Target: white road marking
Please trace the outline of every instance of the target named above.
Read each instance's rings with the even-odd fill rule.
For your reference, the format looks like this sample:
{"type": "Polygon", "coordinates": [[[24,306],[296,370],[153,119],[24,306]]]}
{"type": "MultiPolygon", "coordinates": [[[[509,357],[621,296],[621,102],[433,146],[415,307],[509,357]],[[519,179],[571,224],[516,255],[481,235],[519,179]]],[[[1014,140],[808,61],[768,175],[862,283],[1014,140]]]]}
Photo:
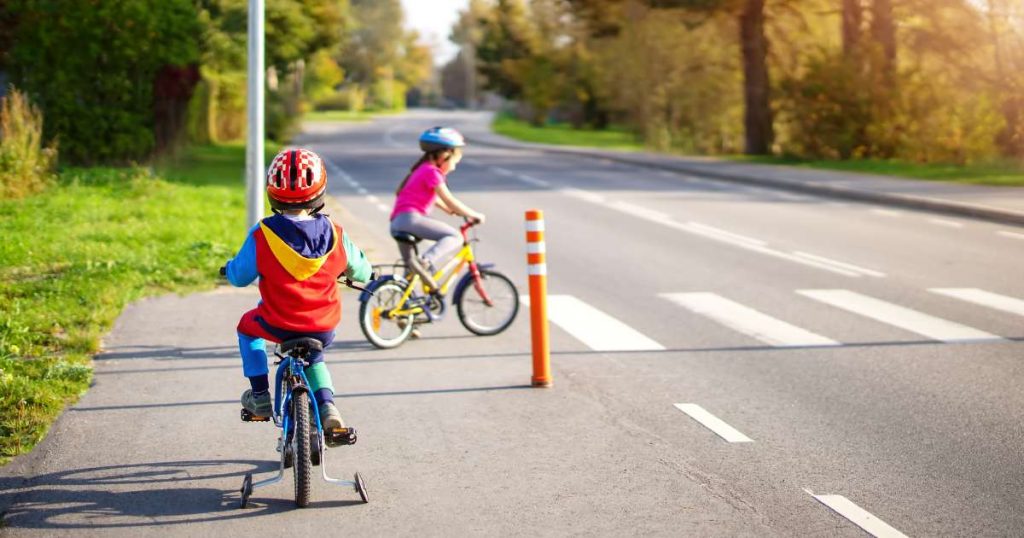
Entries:
{"type": "Polygon", "coordinates": [[[368,195],[367,197],[366,195],[367,200],[374,204],[376,204],[380,203],[380,199],[377,197],[373,195],[368,195]]]}
{"type": "MultiPolygon", "coordinates": [[[[593,350],[600,351],[632,351],[665,350],[663,346],[613,317],[571,295],[549,295],[547,301],[548,319],[593,350]]],[[[521,300],[525,305],[529,306],[529,295],[522,295],[521,300]]]]}
{"type": "Polygon", "coordinates": [[[400,148],[404,146],[396,142],[393,138],[393,134],[404,125],[402,124],[398,124],[388,129],[383,136],[384,142],[388,145],[395,148],[400,148]]]}
{"type": "Polygon", "coordinates": [[[930,288],[931,292],[947,296],[1010,313],[1024,316],[1024,300],[998,294],[975,288],[930,288]]]}
{"type": "Polygon", "coordinates": [[[831,346],[842,345],[836,341],[777,319],[713,293],[699,292],[701,293],[664,293],[659,295],[696,313],[710,318],[726,326],[770,345],[780,347],[803,346],[831,346]]]}
{"type": "Polygon", "coordinates": [[[838,265],[831,261],[828,263],[772,249],[766,246],[763,241],[723,230],[696,222],[682,223],[673,220],[670,215],[626,202],[620,201],[610,203],[601,195],[573,188],[564,188],[559,191],[566,195],[675,229],[736,246],[759,253],[850,277],[860,277],[867,273],[851,270],[838,265]]]}
{"type": "Polygon", "coordinates": [[[380,203],[376,204],[376,206],[379,210],[385,213],[390,213],[391,209],[391,208],[384,204],[380,203]]]}
{"type": "Polygon", "coordinates": [[[516,173],[510,170],[504,168],[498,167],[492,167],[492,169],[495,173],[506,176],[514,176],[517,174],[516,173]]]}
{"type": "Polygon", "coordinates": [[[959,222],[946,219],[932,218],[927,221],[929,222],[938,225],[953,228],[963,228],[964,224],[959,222]]]}
{"type": "Polygon", "coordinates": [[[884,273],[871,269],[869,269],[855,265],[800,251],[796,251],[793,253],[797,256],[829,264],[845,269],[863,274],[868,276],[879,277],[885,277],[884,273]]]}
{"type": "Polygon", "coordinates": [[[728,424],[696,404],[688,403],[682,404],[676,402],[675,407],[706,427],[729,443],[747,443],[754,441],[728,424]]]}
{"type": "Polygon", "coordinates": [[[1002,236],[1015,239],[1024,240],[1024,234],[1008,231],[1000,230],[995,233],[1002,236]]]}
{"type": "Polygon", "coordinates": [[[687,224],[694,228],[710,234],[716,235],[736,241],[756,246],[763,246],[766,244],[764,241],[724,230],[692,221],[687,224]]]}
{"type": "Polygon", "coordinates": [[[959,342],[969,342],[1002,340],[998,336],[940,318],[934,317],[920,312],[847,290],[835,289],[831,290],[798,290],[797,293],[818,301],[937,340],[950,343],[959,342]]]}
{"type": "Polygon", "coordinates": [[[888,209],[877,208],[873,208],[869,211],[876,214],[889,217],[898,217],[902,216],[902,212],[888,209]]]}
{"type": "Polygon", "coordinates": [[[904,534],[855,504],[841,495],[816,495],[809,490],[804,490],[817,500],[840,515],[858,526],[876,538],[908,538],[904,534]]]}
{"type": "Polygon", "coordinates": [[[358,193],[364,195],[368,194],[368,193],[367,189],[360,187],[356,189],[358,193]]]}
{"type": "Polygon", "coordinates": [[[550,183],[544,180],[538,179],[531,176],[521,174],[517,176],[519,180],[535,186],[544,187],[549,187],[550,183]]]}

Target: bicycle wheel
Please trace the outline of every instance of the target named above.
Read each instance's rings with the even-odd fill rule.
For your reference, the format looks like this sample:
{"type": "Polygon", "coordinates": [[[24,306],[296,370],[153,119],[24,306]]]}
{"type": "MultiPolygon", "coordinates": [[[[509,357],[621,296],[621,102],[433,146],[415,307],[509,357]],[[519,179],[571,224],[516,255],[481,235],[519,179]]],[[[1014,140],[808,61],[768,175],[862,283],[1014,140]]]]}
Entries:
{"type": "Polygon", "coordinates": [[[291,403],[293,424],[294,429],[292,439],[294,446],[294,456],[293,467],[295,494],[295,502],[298,507],[304,507],[309,504],[311,491],[310,430],[310,411],[309,394],[302,390],[293,392],[291,403]]]}
{"type": "Polygon", "coordinates": [[[413,328],[413,315],[405,316],[399,318],[388,318],[382,314],[397,307],[406,289],[406,285],[395,280],[388,280],[375,287],[371,296],[360,305],[359,322],[361,330],[371,344],[378,348],[387,349],[396,347],[405,341],[411,333],[413,328]]]}
{"type": "Polygon", "coordinates": [[[517,290],[511,280],[499,272],[488,269],[480,269],[480,280],[476,283],[470,273],[463,277],[470,279],[461,289],[456,299],[456,307],[460,321],[471,333],[484,336],[495,335],[507,329],[515,319],[519,306],[519,298],[517,290]],[[484,292],[490,301],[490,305],[483,299],[484,292]]]}

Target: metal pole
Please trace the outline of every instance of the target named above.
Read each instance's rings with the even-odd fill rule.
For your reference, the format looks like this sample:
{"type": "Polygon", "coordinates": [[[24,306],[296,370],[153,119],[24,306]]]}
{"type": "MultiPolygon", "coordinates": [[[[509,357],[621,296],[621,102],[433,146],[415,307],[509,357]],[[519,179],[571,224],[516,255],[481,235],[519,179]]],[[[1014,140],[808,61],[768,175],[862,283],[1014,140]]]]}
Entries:
{"type": "Polygon", "coordinates": [[[248,13],[248,50],[247,131],[248,137],[246,149],[247,225],[251,227],[262,219],[264,204],[264,59],[264,0],[249,0],[248,13]]]}

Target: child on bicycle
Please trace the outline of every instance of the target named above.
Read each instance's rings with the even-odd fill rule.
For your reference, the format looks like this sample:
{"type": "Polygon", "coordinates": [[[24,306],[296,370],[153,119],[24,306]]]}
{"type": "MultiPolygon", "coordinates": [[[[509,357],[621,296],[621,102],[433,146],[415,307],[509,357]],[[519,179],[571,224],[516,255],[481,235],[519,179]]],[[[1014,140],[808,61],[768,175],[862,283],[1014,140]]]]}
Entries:
{"type": "MultiPolygon", "coordinates": [[[[259,277],[260,303],[242,316],[237,328],[243,371],[251,386],[241,396],[242,406],[255,415],[266,417],[272,414],[265,340],[280,342],[294,338],[309,337],[320,340],[325,348],[333,341],[335,328],[340,321],[341,299],[337,280],[342,274],[354,281],[364,282],[370,279],[372,269],[364,254],[349,238],[342,228],[321,212],[328,180],[323,160],[314,152],[304,149],[283,150],[274,158],[267,172],[266,190],[274,215],[266,218],[252,228],[238,253],[224,268],[225,275],[233,286],[246,286],[259,277]]],[[[321,351],[308,357],[305,372],[319,410],[321,424],[325,431],[346,427],[335,404],[332,381],[321,351]]]]}
{"type": "Polygon", "coordinates": [[[403,232],[436,242],[422,256],[421,260],[408,260],[432,290],[437,287],[430,275],[462,242],[459,232],[449,225],[428,216],[435,203],[442,211],[452,215],[458,215],[483,223],[486,215],[472,209],[457,199],[450,191],[446,182],[447,175],[455,170],[462,157],[461,147],[465,146],[465,138],[455,129],[446,127],[434,127],[425,131],[419,138],[419,145],[423,153],[397,188],[395,204],[390,217],[390,229],[392,234],[403,232]]]}

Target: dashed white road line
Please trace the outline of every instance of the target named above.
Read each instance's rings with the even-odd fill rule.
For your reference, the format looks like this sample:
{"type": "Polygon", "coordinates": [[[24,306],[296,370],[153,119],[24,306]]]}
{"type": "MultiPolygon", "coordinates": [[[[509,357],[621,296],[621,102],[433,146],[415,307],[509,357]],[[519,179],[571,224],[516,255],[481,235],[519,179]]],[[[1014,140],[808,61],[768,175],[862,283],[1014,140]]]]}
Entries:
{"type": "MultiPolygon", "coordinates": [[[[593,350],[600,351],[638,351],[665,350],[664,346],[637,331],[615,318],[571,295],[549,295],[547,299],[548,319],[593,350]]],[[[525,305],[529,306],[529,295],[522,295],[521,300],[525,305]]]]}
{"type": "Polygon", "coordinates": [[[1024,234],[1008,231],[1000,230],[995,233],[1001,236],[1015,239],[1024,240],[1024,234]]]}
{"type": "Polygon", "coordinates": [[[876,538],[908,538],[904,534],[855,504],[848,499],[840,495],[816,495],[809,490],[804,490],[817,500],[840,515],[858,526],[876,538]]]}
{"type": "Polygon", "coordinates": [[[402,144],[397,143],[393,138],[393,135],[396,131],[404,126],[403,124],[397,124],[387,130],[383,136],[384,142],[389,146],[395,148],[399,148],[403,147],[402,144]]]}
{"type": "Polygon", "coordinates": [[[999,310],[1005,312],[1024,316],[1024,300],[998,294],[975,288],[930,288],[928,291],[999,310]]]}
{"type": "Polygon", "coordinates": [[[847,290],[834,289],[830,290],[798,290],[797,293],[824,303],[937,340],[949,343],[964,342],[993,341],[1003,340],[1000,337],[960,324],[847,290]]]}
{"type": "Polygon", "coordinates": [[[808,257],[780,251],[767,247],[764,241],[723,230],[696,222],[682,223],[675,221],[670,215],[626,202],[618,201],[609,203],[604,196],[592,192],[571,188],[563,188],[559,191],[569,196],[672,228],[718,241],[763,254],[850,277],[877,276],[883,274],[876,271],[863,269],[853,265],[826,259],[812,259],[808,257]]]}
{"type": "Polygon", "coordinates": [[[842,345],[836,341],[777,319],[713,293],[701,292],[697,293],[664,293],[659,295],[696,313],[710,318],[730,328],[773,346],[782,347],[805,346],[831,346],[842,345]]]}
{"type": "Polygon", "coordinates": [[[706,427],[726,441],[730,443],[749,443],[754,441],[714,415],[704,409],[699,405],[691,403],[675,403],[675,407],[706,427]]]}
{"type": "Polygon", "coordinates": [[[379,203],[375,205],[379,210],[385,213],[390,213],[391,209],[391,208],[384,204],[380,203],[379,203]]]}
{"type": "Polygon", "coordinates": [[[885,273],[851,264],[812,254],[800,251],[795,251],[794,254],[801,257],[832,265],[869,276],[876,277],[885,277],[885,273]]]}
{"type": "Polygon", "coordinates": [[[529,184],[540,187],[550,187],[550,183],[544,180],[539,179],[525,174],[521,174],[516,177],[522,181],[529,184]]]}
{"type": "Polygon", "coordinates": [[[964,224],[959,222],[946,219],[935,218],[931,218],[927,221],[933,224],[953,228],[963,228],[964,224]]]}

